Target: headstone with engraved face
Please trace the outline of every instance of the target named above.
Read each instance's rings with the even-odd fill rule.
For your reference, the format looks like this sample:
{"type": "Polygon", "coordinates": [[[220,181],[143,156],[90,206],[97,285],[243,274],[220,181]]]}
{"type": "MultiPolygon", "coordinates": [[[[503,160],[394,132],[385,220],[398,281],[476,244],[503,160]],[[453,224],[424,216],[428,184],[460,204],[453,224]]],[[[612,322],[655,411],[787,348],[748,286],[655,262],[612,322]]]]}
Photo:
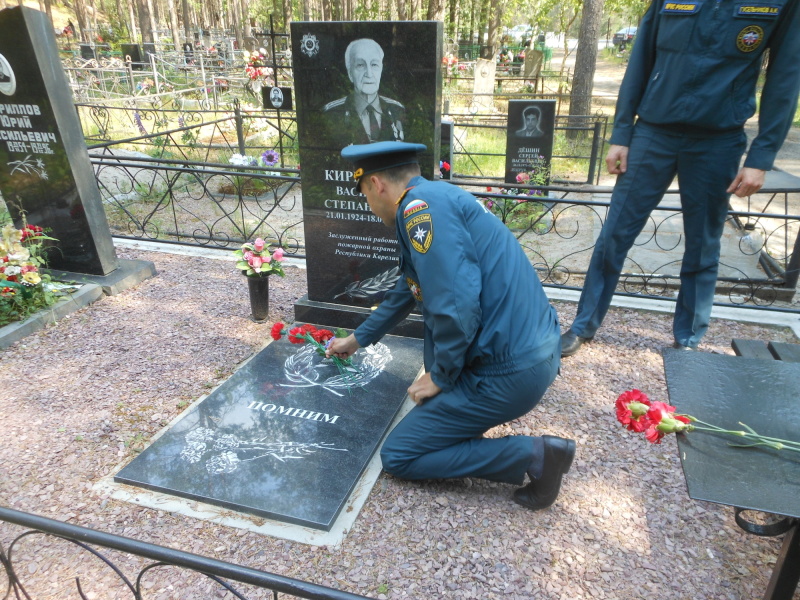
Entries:
{"type": "Polygon", "coordinates": [[[48,253],[49,266],[80,274],[105,275],[117,269],[118,263],[99,192],[66,78],[60,64],[52,26],[44,13],[23,7],[0,10],[0,174],[0,189],[14,219],[19,224],[23,210],[28,221],[48,229],[50,236],[58,240],[57,250],[48,253]]]}
{"type": "Polygon", "coordinates": [[[399,278],[395,230],[386,227],[370,210],[365,197],[354,188],[352,164],[340,158],[340,150],[347,145],[392,140],[426,144],[428,150],[420,156],[423,176],[432,178],[439,165],[439,120],[440,116],[442,25],[436,22],[311,23],[297,22],[291,24],[292,52],[301,170],[309,295],[295,306],[296,319],[355,328],[399,278]]]}
{"type": "Polygon", "coordinates": [[[352,360],[358,371],[343,376],[331,362],[318,355],[312,346],[290,344],[286,339],[270,344],[176,423],[115,476],[115,481],[319,530],[329,531],[404,401],[406,391],[422,364],[422,340],[387,336],[380,343],[358,351],[352,360]]]}
{"type": "Polygon", "coordinates": [[[508,111],[505,183],[525,183],[545,185],[550,184],[550,169],[552,160],[555,118],[555,100],[510,100],[508,111]],[[526,174],[523,181],[518,180],[517,175],[526,174]]]}

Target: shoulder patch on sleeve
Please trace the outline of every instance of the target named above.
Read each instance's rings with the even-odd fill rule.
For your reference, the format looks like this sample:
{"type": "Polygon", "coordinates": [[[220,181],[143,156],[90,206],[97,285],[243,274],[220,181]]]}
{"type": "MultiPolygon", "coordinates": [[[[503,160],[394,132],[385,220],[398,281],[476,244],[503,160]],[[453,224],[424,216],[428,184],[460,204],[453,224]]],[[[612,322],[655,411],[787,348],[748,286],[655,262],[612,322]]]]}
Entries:
{"type": "Polygon", "coordinates": [[[425,253],[431,248],[433,237],[433,229],[432,218],[429,213],[424,213],[412,217],[405,225],[407,234],[412,247],[419,253],[425,253]]]}
{"type": "Polygon", "coordinates": [[[411,216],[416,213],[429,208],[427,204],[424,200],[420,199],[415,199],[408,203],[404,210],[403,217],[407,218],[411,216]]]}

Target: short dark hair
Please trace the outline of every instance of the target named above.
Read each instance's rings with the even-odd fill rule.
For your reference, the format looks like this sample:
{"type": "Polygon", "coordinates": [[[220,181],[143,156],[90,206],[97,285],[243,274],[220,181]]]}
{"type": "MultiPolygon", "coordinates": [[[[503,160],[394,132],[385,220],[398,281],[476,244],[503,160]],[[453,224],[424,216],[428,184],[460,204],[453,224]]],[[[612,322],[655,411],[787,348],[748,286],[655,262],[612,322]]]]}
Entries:
{"type": "Polygon", "coordinates": [[[533,105],[535,106],[529,106],[523,110],[523,117],[525,117],[530,113],[535,112],[537,116],[537,117],[541,119],[541,109],[537,106],[533,105]]]}

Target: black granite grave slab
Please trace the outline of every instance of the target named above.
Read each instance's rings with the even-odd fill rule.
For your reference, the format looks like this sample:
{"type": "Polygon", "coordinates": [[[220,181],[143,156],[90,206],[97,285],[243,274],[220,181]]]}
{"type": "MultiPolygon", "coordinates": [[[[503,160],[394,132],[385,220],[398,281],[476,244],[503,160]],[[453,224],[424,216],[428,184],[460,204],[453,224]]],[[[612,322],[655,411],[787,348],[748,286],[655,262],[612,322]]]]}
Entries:
{"type": "Polygon", "coordinates": [[[539,169],[546,168],[547,177],[543,185],[549,184],[550,179],[549,174],[552,157],[556,104],[556,100],[510,100],[508,110],[505,183],[517,183],[516,176],[520,173],[529,171],[533,168],[539,169]]]}
{"type": "Polygon", "coordinates": [[[329,531],[404,400],[407,389],[422,366],[422,341],[387,335],[381,343],[358,351],[353,362],[360,368],[362,387],[347,387],[332,364],[313,353],[312,347],[289,344],[286,339],[270,344],[153,443],[114,477],[115,481],[204,502],[250,514],[329,531]]]}
{"type": "Polygon", "coordinates": [[[0,189],[17,226],[21,223],[20,213],[25,210],[28,222],[44,227],[58,241],[56,250],[48,252],[49,266],[56,269],[103,276],[117,268],[118,263],[100,196],[67,80],[61,65],[52,25],[45,14],[26,7],[15,7],[0,11],[0,189]]]}
{"type": "MultiPolygon", "coordinates": [[[[369,308],[377,304],[398,278],[395,233],[372,214],[364,196],[356,191],[352,179],[352,165],[338,154],[344,146],[375,141],[398,140],[425,144],[429,150],[421,156],[422,174],[430,179],[438,172],[440,135],[441,73],[442,24],[437,22],[297,22],[291,23],[293,60],[300,158],[303,181],[303,200],[309,300],[318,302],[369,308]],[[381,65],[377,73],[350,78],[345,61],[346,52],[352,41],[369,39],[370,55],[381,65]],[[358,89],[380,97],[380,123],[368,132],[355,107],[358,89]]],[[[333,319],[317,319],[328,323],[333,319]]]]}
{"type": "MultiPolygon", "coordinates": [[[[751,359],[717,354],[666,349],[663,353],[669,400],[679,414],[688,414],[702,421],[730,430],[742,430],[741,422],[763,435],[781,439],[800,441],[800,417],[797,410],[797,399],[800,394],[800,364],[774,360],[751,359]]],[[[800,455],[786,450],[781,451],[768,448],[745,448],[730,446],[738,441],[732,436],[696,431],[677,436],[680,456],[690,498],[800,518],[800,455]]]]}

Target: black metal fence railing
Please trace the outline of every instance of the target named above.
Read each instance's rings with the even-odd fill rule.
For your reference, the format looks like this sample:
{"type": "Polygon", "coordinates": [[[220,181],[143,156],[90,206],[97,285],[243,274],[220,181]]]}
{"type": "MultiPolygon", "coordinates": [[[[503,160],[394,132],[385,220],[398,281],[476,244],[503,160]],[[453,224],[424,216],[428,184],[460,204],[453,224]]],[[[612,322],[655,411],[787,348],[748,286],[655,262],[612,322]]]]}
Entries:
{"type": "MultiPolygon", "coordinates": [[[[469,189],[513,231],[538,272],[544,285],[563,289],[580,290],[597,236],[605,220],[612,188],[592,186],[550,186],[534,189],[529,186],[504,184],[496,188],[491,183],[454,179],[453,184],[469,189]]],[[[800,214],[790,214],[789,196],[800,190],[777,189],[763,191],[764,207],[758,211],[752,198],[740,209],[730,208],[724,236],[718,281],[718,294],[727,296],[728,301],[716,304],[763,308],[770,307],[790,312],[800,312],[791,306],[776,306],[776,301],[788,301],[793,297],[800,273],[800,214]],[[775,206],[781,198],[784,206],[775,206]]],[[[682,215],[680,206],[661,206],[652,214],[625,262],[617,293],[642,297],[674,300],[678,286],[683,242],[682,215]]],[[[677,194],[677,189],[667,193],[677,194]]]]}
{"type": "MultiPolygon", "coordinates": [[[[92,146],[92,159],[113,236],[232,249],[255,236],[284,247],[291,256],[303,257],[306,245],[298,169],[286,168],[283,164],[297,164],[294,118],[271,114],[243,114],[237,107],[223,118],[92,146]],[[275,166],[252,165],[262,152],[281,157],[275,166]],[[135,153],[123,148],[140,148],[135,153]]],[[[451,182],[472,191],[514,231],[546,285],[579,290],[609,204],[611,188],[593,185],[599,176],[606,122],[605,117],[587,117],[576,123],[575,117],[558,117],[557,133],[577,132],[577,145],[556,147],[553,158],[554,174],[550,186],[507,184],[493,174],[462,176],[460,166],[472,162],[471,171],[481,173],[489,158],[502,167],[504,144],[492,141],[486,150],[477,151],[462,141],[481,129],[504,141],[505,125],[465,120],[454,123],[454,167],[451,182]],[[568,161],[577,182],[560,182],[557,161],[568,161]]],[[[800,271],[800,208],[794,208],[800,189],[766,189],[744,202],[733,197],[723,240],[718,292],[732,305],[796,309],[780,304],[793,296],[800,271]]],[[[678,285],[683,242],[682,214],[676,203],[656,209],[626,261],[618,292],[648,297],[673,298],[678,285]]]]}
{"type": "MultiPolygon", "coordinates": [[[[215,559],[59,521],[11,509],[0,506],[0,520],[28,529],[12,539],[7,548],[0,542],[0,565],[7,578],[7,588],[1,599],[18,598],[36,598],[31,594],[38,567],[28,568],[31,562],[41,562],[42,551],[31,549],[15,553],[19,545],[38,536],[66,540],[78,552],[84,555],[80,562],[90,562],[92,567],[82,580],[80,575],[69,578],[74,584],[78,596],[85,599],[92,590],[93,584],[104,577],[109,576],[116,580],[121,596],[141,600],[144,596],[144,590],[152,588],[161,568],[172,566],[201,574],[200,580],[211,581],[216,590],[208,590],[204,597],[218,597],[219,593],[229,592],[233,597],[243,600],[257,597],[264,598],[266,591],[273,600],[278,600],[281,594],[312,600],[364,600],[363,596],[215,559]],[[134,569],[138,571],[135,577],[130,577],[106,555],[97,550],[95,546],[154,561],[144,566],[137,565],[134,569]],[[28,565],[24,568],[17,564],[17,554],[21,560],[29,559],[28,565]]],[[[202,593],[193,596],[190,589],[184,589],[185,597],[201,597],[202,593]]],[[[209,586],[203,585],[204,592],[209,586]]]]}

